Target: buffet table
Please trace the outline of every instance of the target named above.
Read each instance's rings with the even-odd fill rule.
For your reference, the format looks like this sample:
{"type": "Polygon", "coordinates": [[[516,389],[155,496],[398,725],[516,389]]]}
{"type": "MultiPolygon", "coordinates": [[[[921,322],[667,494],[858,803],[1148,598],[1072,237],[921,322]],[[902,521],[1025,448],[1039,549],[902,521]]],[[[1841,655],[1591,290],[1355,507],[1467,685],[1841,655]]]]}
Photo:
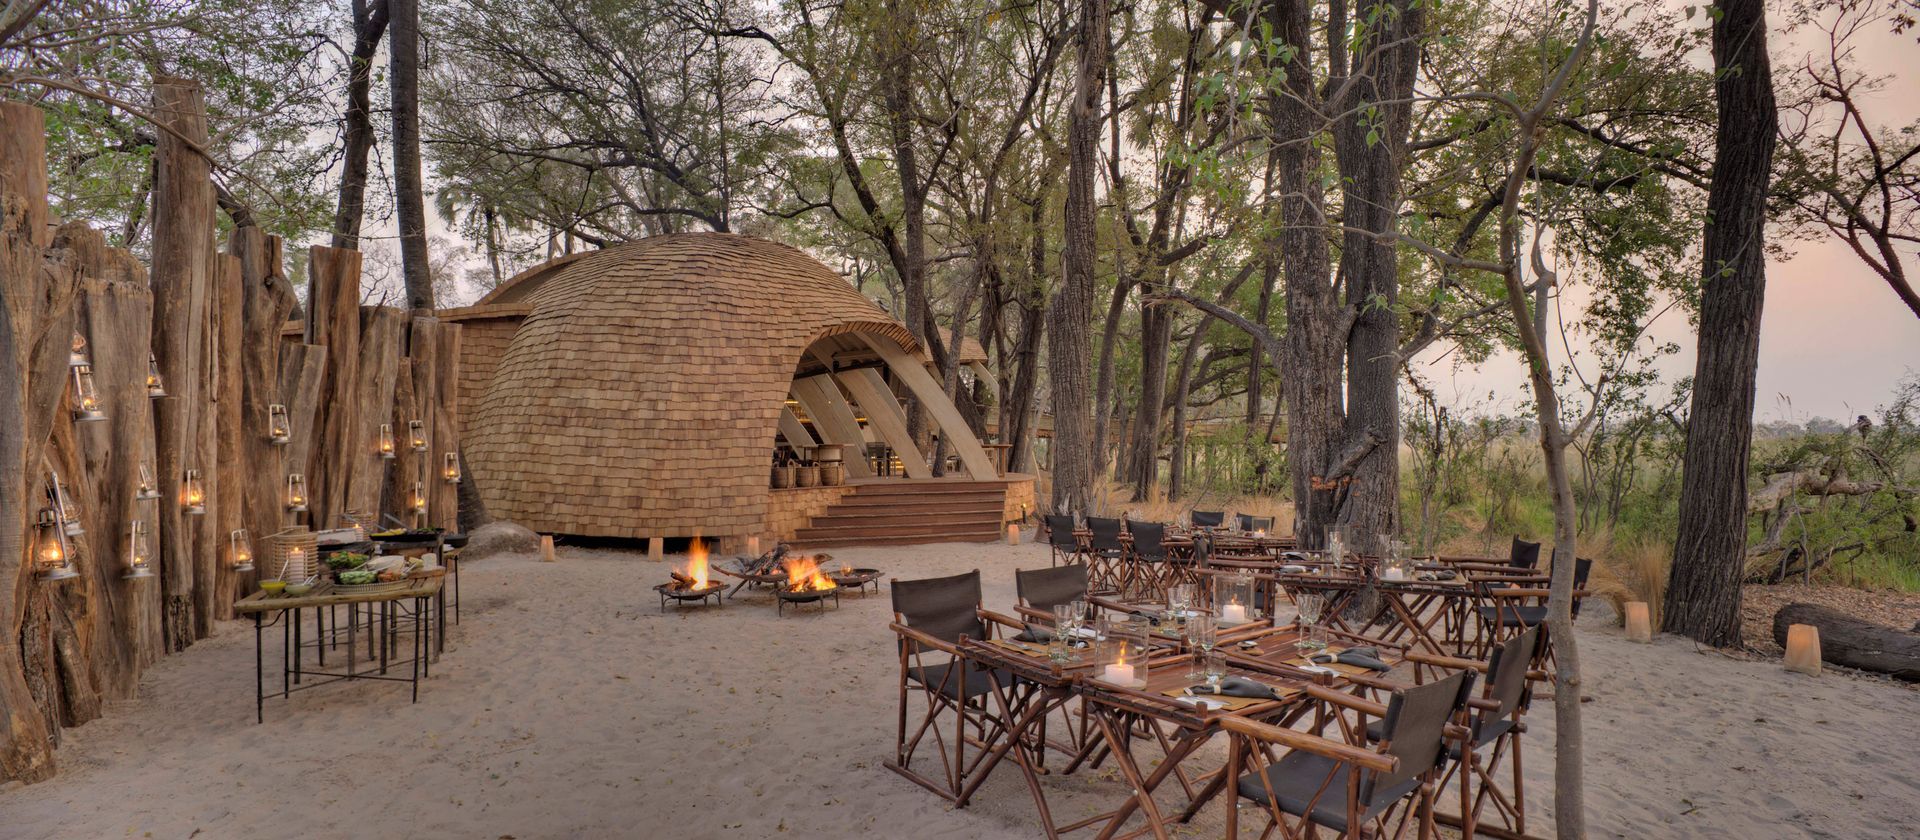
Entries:
{"type": "Polygon", "coordinates": [[[253,620],[256,639],[256,722],[264,722],[264,700],[268,697],[289,697],[294,692],[345,680],[377,680],[407,682],[412,685],[412,700],[417,702],[419,679],[430,674],[429,644],[436,615],[434,604],[445,584],[444,567],[389,584],[370,587],[342,587],[323,581],[311,591],[297,596],[256,592],[235,603],[235,613],[253,620]],[[282,628],[282,689],[269,694],[265,683],[265,628],[277,624],[282,628]],[[411,626],[412,652],[407,659],[397,659],[402,624],[411,626]],[[340,650],[345,639],[345,670],[327,670],[327,652],[340,650]],[[348,606],[346,627],[326,626],[332,607],[348,606]],[[311,610],[314,638],[308,641],[301,613],[311,610]],[[366,658],[361,661],[359,636],[365,632],[366,658]],[[310,651],[315,663],[311,668],[306,662],[310,651]],[[400,668],[407,668],[406,676],[395,675],[400,668]]]}

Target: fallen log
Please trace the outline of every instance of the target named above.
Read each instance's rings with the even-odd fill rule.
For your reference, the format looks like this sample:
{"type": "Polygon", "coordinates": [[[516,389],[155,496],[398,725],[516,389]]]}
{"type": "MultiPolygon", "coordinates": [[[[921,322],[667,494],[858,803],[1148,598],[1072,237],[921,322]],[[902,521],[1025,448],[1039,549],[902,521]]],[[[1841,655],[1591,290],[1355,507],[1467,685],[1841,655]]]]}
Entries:
{"type": "Polygon", "coordinates": [[[1820,605],[1795,602],[1781,608],[1773,618],[1773,636],[1784,648],[1788,627],[1793,624],[1809,624],[1819,629],[1823,660],[1837,665],[1885,674],[1907,682],[1920,682],[1920,634],[1861,620],[1820,605]]]}

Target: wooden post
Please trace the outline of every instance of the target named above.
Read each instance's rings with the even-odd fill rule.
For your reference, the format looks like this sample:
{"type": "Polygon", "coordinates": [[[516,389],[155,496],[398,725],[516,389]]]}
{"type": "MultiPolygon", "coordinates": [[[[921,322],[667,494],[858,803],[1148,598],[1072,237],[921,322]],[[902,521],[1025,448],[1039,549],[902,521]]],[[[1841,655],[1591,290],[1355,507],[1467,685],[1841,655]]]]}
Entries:
{"type": "Polygon", "coordinates": [[[378,451],[378,427],[391,421],[406,319],[404,312],[394,307],[361,307],[360,356],[352,434],[353,448],[334,453],[334,457],[351,474],[343,510],[359,511],[378,516],[389,463],[378,451]]]}
{"type": "MultiPolygon", "coordinates": [[[[316,428],[316,407],[321,397],[322,380],[328,357],[328,348],[319,345],[282,343],[279,350],[278,402],[287,407],[291,426],[296,431],[281,458],[290,472],[294,466],[308,463],[314,450],[320,448],[317,432],[302,434],[296,430],[316,428]]],[[[272,475],[268,507],[275,518],[275,527],[259,536],[264,537],[291,525],[305,523],[304,515],[287,511],[285,504],[286,476],[284,472],[272,475]]],[[[270,577],[278,573],[278,568],[260,567],[258,576],[270,577]]],[[[266,553],[256,551],[256,558],[264,558],[266,553]]],[[[313,486],[309,481],[309,496],[313,486]]]]}
{"type": "Polygon", "coordinates": [[[361,332],[360,295],[361,255],[356,251],[314,245],[310,252],[310,280],[306,329],[306,343],[327,346],[327,368],[324,372],[314,425],[315,445],[303,465],[310,496],[309,519],[316,530],[334,527],[347,506],[350,452],[354,452],[358,424],[356,395],[360,386],[361,332]]]}
{"type": "Polygon", "coordinates": [[[427,484],[430,500],[432,524],[451,532],[459,529],[459,502],[458,485],[445,479],[445,461],[449,453],[456,455],[460,450],[458,412],[460,408],[459,395],[459,369],[461,329],[456,323],[438,322],[434,405],[431,435],[433,444],[428,454],[427,484]]]}
{"type": "MultiPolygon", "coordinates": [[[[240,486],[226,488],[226,502],[240,501],[242,524],[253,543],[257,571],[249,575],[240,575],[235,588],[244,596],[255,580],[277,571],[265,568],[265,538],[281,529],[286,517],[283,500],[289,452],[299,443],[301,453],[306,452],[313,434],[310,417],[290,418],[290,441],[287,445],[276,445],[267,438],[270,405],[289,405],[281,386],[280,370],[283,347],[282,331],[297,300],[283,270],[282,241],[253,226],[234,230],[228,249],[240,262],[241,334],[239,357],[240,442],[241,459],[246,467],[240,486]]],[[[303,456],[292,463],[305,463],[303,456]]]]}
{"type": "Polygon", "coordinates": [[[418,473],[419,454],[413,451],[408,438],[408,428],[410,420],[417,419],[415,409],[413,362],[411,358],[404,356],[397,360],[392,413],[389,419],[395,440],[394,458],[386,461],[386,478],[382,496],[381,511],[384,517],[391,516],[396,522],[408,523],[412,521],[409,495],[412,487],[412,477],[418,473]]]}
{"type": "Polygon", "coordinates": [[[208,136],[204,100],[198,83],[182,79],[155,77],[153,114],[167,129],[156,132],[151,281],[154,302],[153,351],[170,393],[155,401],[156,477],[161,494],[156,551],[163,601],[163,629],[169,650],[182,650],[196,640],[193,594],[195,571],[193,522],[181,509],[181,485],[186,469],[199,469],[205,474],[213,465],[195,462],[200,442],[198,424],[205,343],[207,290],[211,269],[215,200],[210,163],[193,145],[205,145],[208,136]]]}

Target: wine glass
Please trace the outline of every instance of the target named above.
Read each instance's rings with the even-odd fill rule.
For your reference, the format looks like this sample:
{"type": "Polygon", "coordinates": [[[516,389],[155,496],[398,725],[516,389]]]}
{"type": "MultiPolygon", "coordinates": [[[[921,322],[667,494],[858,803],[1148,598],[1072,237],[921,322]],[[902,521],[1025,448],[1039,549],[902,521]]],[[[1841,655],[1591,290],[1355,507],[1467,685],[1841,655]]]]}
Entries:
{"type": "MultiPolygon", "coordinates": [[[[1193,655],[1198,665],[1206,653],[1211,652],[1217,642],[1216,625],[1215,619],[1209,615],[1197,614],[1189,618],[1183,630],[1183,636],[1190,649],[1197,652],[1193,655]]],[[[1187,674],[1189,679],[1197,678],[1203,674],[1195,672],[1187,674]]]]}
{"type": "Polygon", "coordinates": [[[1178,622],[1186,617],[1193,598],[1193,588],[1191,584],[1177,584],[1167,588],[1167,611],[1169,616],[1178,622]]]}
{"type": "Polygon", "coordinates": [[[1324,608],[1324,596],[1314,593],[1301,593],[1296,596],[1297,619],[1296,624],[1299,632],[1295,642],[1296,650],[1304,657],[1308,656],[1315,650],[1312,626],[1318,621],[1324,608]]]}

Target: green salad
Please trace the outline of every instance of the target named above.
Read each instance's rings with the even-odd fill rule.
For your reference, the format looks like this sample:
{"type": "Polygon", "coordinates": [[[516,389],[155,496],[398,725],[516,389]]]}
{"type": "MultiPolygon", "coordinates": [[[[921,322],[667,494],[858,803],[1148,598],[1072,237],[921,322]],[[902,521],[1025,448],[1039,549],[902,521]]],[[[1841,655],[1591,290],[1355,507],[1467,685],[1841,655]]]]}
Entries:
{"type": "Polygon", "coordinates": [[[325,560],[330,569],[336,570],[351,569],[356,569],[365,565],[372,559],[369,555],[344,551],[331,553],[325,560]]]}
{"type": "Polygon", "coordinates": [[[365,585],[375,583],[377,575],[373,570],[355,569],[342,572],[338,575],[338,582],[343,585],[365,585]]]}

